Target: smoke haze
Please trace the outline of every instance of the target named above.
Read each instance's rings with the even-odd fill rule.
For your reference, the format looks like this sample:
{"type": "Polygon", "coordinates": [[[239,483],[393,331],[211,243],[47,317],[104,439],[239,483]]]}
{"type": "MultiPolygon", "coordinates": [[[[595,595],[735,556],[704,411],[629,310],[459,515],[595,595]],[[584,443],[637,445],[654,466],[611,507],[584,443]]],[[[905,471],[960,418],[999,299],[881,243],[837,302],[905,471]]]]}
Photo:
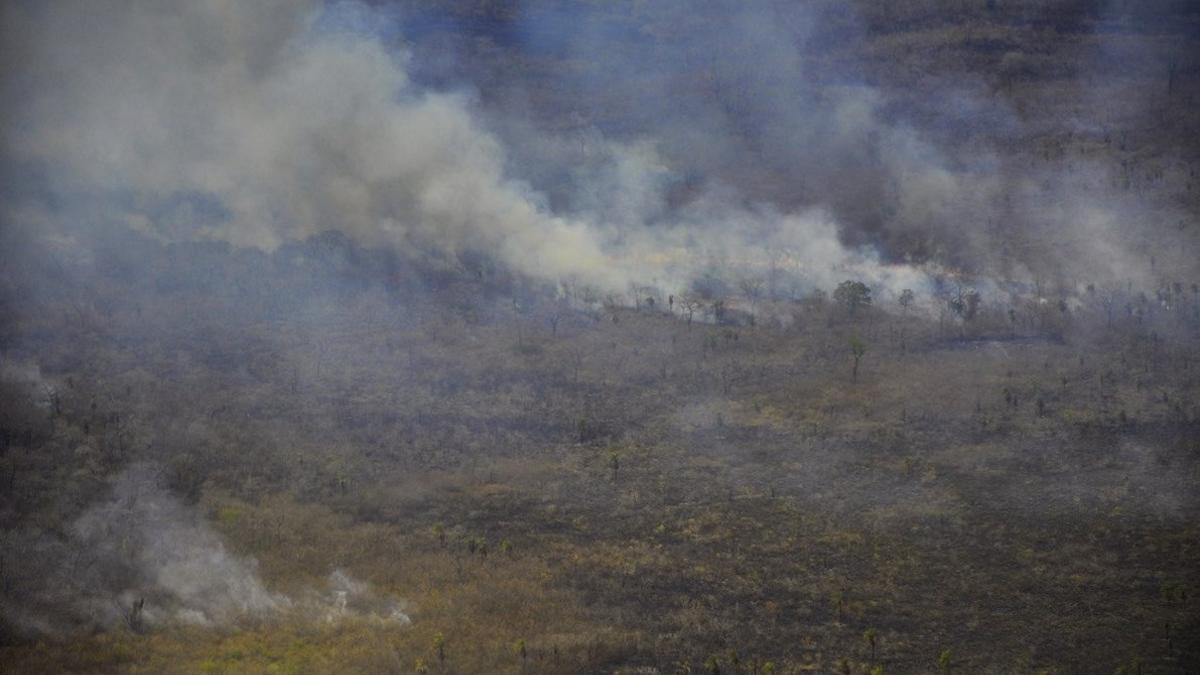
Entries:
{"type": "MultiPolygon", "coordinates": [[[[1024,281],[1052,276],[1073,289],[1084,270],[1066,270],[1053,261],[1075,256],[1102,263],[1107,282],[1155,283],[1148,260],[1128,244],[1147,234],[1137,223],[1176,215],[1100,194],[1118,178],[1104,165],[1073,167],[1069,174],[1003,157],[1002,144],[1029,131],[1018,115],[971,77],[938,87],[947,103],[932,121],[944,143],[934,143],[915,121],[924,112],[877,85],[865,65],[848,60],[832,41],[855,41],[861,29],[855,16],[822,6],[716,4],[696,14],[686,3],[656,3],[627,17],[594,9],[523,3],[475,44],[442,40],[421,21],[437,11],[378,9],[351,3],[232,3],[213,0],[179,10],[152,3],[11,3],[5,7],[5,174],[23,174],[10,189],[5,221],[37,230],[119,224],[172,241],[213,238],[267,250],[329,230],[410,256],[484,254],[521,273],[553,282],[567,277],[621,292],[634,283],[678,291],[720,259],[737,274],[760,273],[772,252],[786,251],[802,287],[828,287],[843,278],[863,278],[885,291],[928,287],[927,275],[945,267],[1024,281]],[[498,64],[519,60],[552,54],[568,66],[505,75],[498,64]],[[550,115],[578,120],[574,128],[549,128],[550,115]],[[984,125],[983,141],[960,142],[964,131],[984,125]]],[[[1159,258],[1173,271],[1191,271],[1192,236],[1164,246],[1159,258]]]]}
{"type": "Polygon", "coordinates": [[[244,616],[262,616],[287,604],[287,600],[264,589],[252,562],[235,557],[198,515],[165,489],[160,472],[150,465],[134,465],[113,478],[109,498],[86,509],[61,536],[29,530],[7,532],[3,563],[10,582],[4,605],[4,619],[30,633],[50,635],[103,628],[158,626],[172,623],[195,624],[223,624],[244,616]]]}
{"type": "MultiPolygon", "coordinates": [[[[88,220],[119,223],[169,239],[215,238],[266,249],[330,229],[342,230],[364,244],[411,250],[458,250],[468,245],[493,252],[512,266],[558,276],[576,271],[603,281],[608,273],[596,236],[580,224],[550,215],[520,183],[503,176],[503,150],[472,120],[468,101],[461,95],[423,91],[409,83],[402,53],[388,53],[375,38],[328,26],[313,3],[255,4],[212,2],[192,5],[185,10],[149,3],[7,6],[6,63],[22,65],[6,83],[10,105],[4,143],[9,166],[31,167],[45,177],[46,196],[88,213],[88,220]]],[[[34,216],[9,213],[9,220],[28,220],[34,216]]]]}
{"type": "Polygon", "coordinates": [[[1200,341],[1200,9],[1183,0],[611,1],[518,0],[0,0],[0,660],[16,671],[558,672],[779,671],[997,672],[1168,671],[1198,661],[1194,573],[1200,341]]]}

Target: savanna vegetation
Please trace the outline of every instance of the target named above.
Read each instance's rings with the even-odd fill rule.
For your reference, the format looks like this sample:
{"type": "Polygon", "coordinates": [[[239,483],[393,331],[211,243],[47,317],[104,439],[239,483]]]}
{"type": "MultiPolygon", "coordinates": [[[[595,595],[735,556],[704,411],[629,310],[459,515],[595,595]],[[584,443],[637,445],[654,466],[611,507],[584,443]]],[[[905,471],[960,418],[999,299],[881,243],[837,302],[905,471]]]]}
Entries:
{"type": "MultiPolygon", "coordinates": [[[[1200,283],[1153,237],[1136,244],[1156,261],[1152,287],[1108,282],[1102,273],[1011,284],[946,265],[930,287],[891,292],[854,277],[823,288],[793,284],[775,264],[751,274],[715,265],[710,276],[681,288],[636,287],[613,294],[571,280],[540,282],[481,257],[372,248],[333,231],[266,251],[213,242],[171,241],[111,224],[100,215],[74,232],[88,256],[0,229],[5,265],[0,271],[0,562],[0,601],[11,607],[35,606],[39,578],[122,470],[153,464],[169,494],[198,516],[285,606],[223,622],[143,622],[141,598],[112,596],[123,622],[43,626],[17,612],[3,614],[0,672],[425,673],[1182,673],[1200,670],[1200,283]],[[404,621],[339,608],[326,579],[342,571],[403,608],[404,621]],[[320,594],[320,614],[298,599],[320,594]]],[[[916,119],[929,110],[930,74],[977,68],[995,76],[982,84],[1028,116],[1027,134],[1002,134],[1004,156],[1037,172],[1096,161],[1119,169],[1091,189],[1139,194],[1164,207],[1146,215],[1166,238],[1196,234],[1196,61],[1135,63],[1111,84],[1113,94],[1162,80],[1156,126],[1113,113],[1087,131],[1051,123],[1073,99],[1072,56],[1087,51],[1099,19],[1090,2],[957,2],[853,3],[869,37],[853,55],[828,45],[832,59],[850,59],[910,95],[895,106],[916,119]]],[[[1195,41],[1196,13],[1171,4],[1162,16],[1126,2],[1117,34],[1195,41]]],[[[1024,230],[1002,254],[1053,262],[1055,248],[1024,230]]],[[[995,143],[1002,133],[984,125],[946,131],[955,143],[995,143]]],[[[894,244],[918,259],[954,258],[915,235],[894,244]]],[[[496,22],[500,3],[449,3],[454,12],[496,22]]],[[[748,168],[732,182],[773,192],[769,167],[748,168]]],[[[500,51],[496,62],[537,70],[570,67],[500,51]]]]}
{"type": "MultiPolygon", "coordinates": [[[[646,668],[720,672],[930,670],[1079,672],[1140,666],[1156,673],[1195,662],[1196,479],[1200,402],[1195,357],[1200,298],[1186,290],[1165,303],[1123,296],[1111,318],[1100,294],[1077,307],[1044,300],[985,302],[968,312],[953,295],[940,318],[873,303],[849,292],[759,301],[752,326],[716,321],[717,298],[692,297],[698,320],[686,321],[673,300],[565,305],[559,290],[524,286],[515,279],[445,278],[427,289],[358,284],[344,262],[367,253],[328,238],[271,257],[212,246],[198,251],[134,240],[120,252],[150,266],[85,288],[53,268],[58,286],[29,313],[6,325],[8,355],[37,357],[43,381],[6,383],[4,497],[8,524],[54,529],[105,490],[105,477],[132,461],[151,459],[167,467],[171,489],[195,505],[236,552],[254,558],[268,587],[293,594],[340,568],[411,603],[411,626],[352,620],[326,626],[283,618],[218,629],[116,630],[69,641],[9,642],[3,660],[17,671],[89,670],[567,672],[646,668]]],[[[5,575],[8,597],[19,598],[22,579],[5,575]]]]}

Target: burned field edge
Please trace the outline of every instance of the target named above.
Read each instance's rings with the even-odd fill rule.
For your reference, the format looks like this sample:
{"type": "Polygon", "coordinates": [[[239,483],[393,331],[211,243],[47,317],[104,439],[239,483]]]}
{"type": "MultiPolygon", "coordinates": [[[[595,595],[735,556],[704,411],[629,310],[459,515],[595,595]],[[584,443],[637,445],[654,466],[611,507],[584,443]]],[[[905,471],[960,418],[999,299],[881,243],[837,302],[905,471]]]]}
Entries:
{"type": "MultiPolygon", "coordinates": [[[[204,290],[92,286],[70,303],[50,303],[9,329],[6,356],[40,364],[38,384],[6,382],[5,528],[37,528],[52,536],[107,490],[106,476],[146,459],[165,467],[171,491],[195,507],[236,553],[251,558],[270,589],[297,593],[339,568],[411,603],[413,624],[401,627],[352,621],[322,628],[286,617],[208,629],[166,628],[141,635],[123,630],[31,641],[13,630],[4,657],[22,669],[296,669],[600,670],[632,666],[776,668],[931,669],[948,649],[953,667],[973,670],[1115,668],[1137,662],[1166,671],[1193,663],[1197,434],[1195,309],[1189,303],[1111,319],[1100,301],[1070,311],[1029,304],[1013,325],[1006,308],[986,306],[971,322],[866,306],[853,309],[818,295],[799,302],[762,300],[755,326],[688,321],[657,308],[563,309],[556,295],[526,295],[527,307],[483,292],[470,281],[435,292],[344,290],[309,298],[321,321],[283,315],[266,322],[238,314],[204,290]]],[[[10,567],[5,593],[21,593],[10,567]]]]}

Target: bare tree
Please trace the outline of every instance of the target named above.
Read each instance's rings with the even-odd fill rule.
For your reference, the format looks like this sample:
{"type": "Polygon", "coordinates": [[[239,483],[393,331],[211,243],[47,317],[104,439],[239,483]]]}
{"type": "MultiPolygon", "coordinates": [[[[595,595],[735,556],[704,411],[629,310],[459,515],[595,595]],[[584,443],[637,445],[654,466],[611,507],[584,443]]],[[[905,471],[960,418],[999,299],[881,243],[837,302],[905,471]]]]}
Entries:
{"type": "Polygon", "coordinates": [[[698,295],[688,292],[680,295],[677,299],[677,303],[686,317],[689,329],[692,323],[695,313],[704,309],[705,303],[698,295]]]}
{"type": "Polygon", "coordinates": [[[571,310],[565,297],[553,300],[547,307],[545,311],[545,318],[552,331],[552,336],[557,337],[559,326],[562,320],[570,314],[571,310]]]}
{"type": "Polygon", "coordinates": [[[966,323],[973,321],[977,315],[982,295],[974,289],[965,289],[959,288],[955,294],[948,301],[949,308],[964,322],[960,327],[960,337],[965,337],[965,327],[966,323]]]}
{"type": "Polygon", "coordinates": [[[582,285],[577,290],[577,296],[579,301],[589,308],[593,307],[601,301],[601,295],[598,289],[589,285],[582,285]]]}
{"type": "Polygon", "coordinates": [[[753,277],[743,277],[738,283],[740,289],[745,297],[751,302],[751,313],[756,312],[756,306],[764,291],[765,283],[761,278],[753,277]]]}
{"type": "Polygon", "coordinates": [[[144,605],[144,598],[139,598],[134,601],[128,609],[123,609],[122,614],[125,623],[128,628],[135,633],[142,633],[144,629],[143,613],[144,605]]]}

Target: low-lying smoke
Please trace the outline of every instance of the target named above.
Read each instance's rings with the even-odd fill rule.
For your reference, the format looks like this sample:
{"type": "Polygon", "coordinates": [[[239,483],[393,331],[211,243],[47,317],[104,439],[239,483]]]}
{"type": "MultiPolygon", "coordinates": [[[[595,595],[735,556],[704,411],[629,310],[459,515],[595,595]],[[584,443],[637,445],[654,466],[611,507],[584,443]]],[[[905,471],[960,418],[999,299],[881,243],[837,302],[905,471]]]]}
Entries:
{"type": "Polygon", "coordinates": [[[263,616],[289,604],[287,599],[268,591],[256,574],[254,562],[231,554],[214,531],[163,486],[163,478],[155,467],[139,463],[113,477],[110,497],[90,507],[60,534],[27,529],[10,532],[2,555],[8,583],[5,589],[4,618],[10,624],[35,635],[125,627],[137,630],[169,624],[224,624],[244,616],[263,616]]]}
{"type": "Polygon", "coordinates": [[[290,616],[317,622],[333,622],[353,617],[404,624],[412,623],[404,601],[376,591],[339,568],[329,575],[325,589],[312,589],[294,598],[269,591],[257,574],[256,561],[233,554],[197,511],[186,505],[166,487],[159,467],[145,463],[131,466],[112,478],[109,495],[83,512],[61,532],[46,532],[29,528],[7,531],[0,557],[5,575],[0,615],[8,626],[30,636],[58,636],[102,630],[149,630],[171,625],[227,625],[243,619],[268,619],[290,616]]]}

